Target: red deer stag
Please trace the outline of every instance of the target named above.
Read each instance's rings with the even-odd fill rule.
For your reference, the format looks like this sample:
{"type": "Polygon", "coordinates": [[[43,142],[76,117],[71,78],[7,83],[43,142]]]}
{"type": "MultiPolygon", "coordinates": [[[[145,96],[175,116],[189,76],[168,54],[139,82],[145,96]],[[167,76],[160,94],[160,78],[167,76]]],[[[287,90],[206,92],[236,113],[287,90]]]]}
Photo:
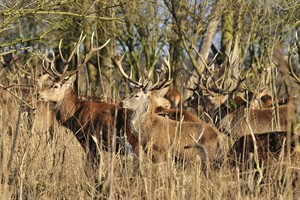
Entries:
{"type": "MultiPolygon", "coordinates": [[[[255,163],[263,161],[265,166],[274,161],[278,161],[279,156],[282,150],[289,152],[300,151],[297,150],[299,142],[299,136],[295,134],[298,131],[291,128],[298,127],[291,124],[297,122],[299,114],[298,110],[299,104],[299,97],[291,97],[274,101],[270,95],[262,93],[257,93],[258,98],[253,98],[251,102],[244,106],[228,114],[221,120],[221,124],[236,141],[230,150],[228,155],[231,161],[230,163],[234,165],[239,165],[242,169],[246,169],[252,165],[250,154],[257,152],[258,159],[255,163]]],[[[289,72],[296,82],[300,83],[300,79],[296,75],[293,70],[291,62],[291,55],[289,55],[289,72]]],[[[290,154],[296,156],[299,154],[290,154]]]]}
{"type": "MultiPolygon", "coordinates": [[[[214,120],[221,132],[226,132],[234,140],[236,140],[242,136],[251,134],[252,131],[255,134],[261,134],[273,132],[287,132],[293,120],[294,116],[295,105],[291,104],[281,104],[277,107],[273,106],[274,107],[259,108],[257,109],[249,108],[249,103],[246,102],[237,97],[233,97],[233,93],[238,89],[240,84],[244,79],[239,78],[237,81],[237,84],[235,88],[229,92],[228,91],[217,88],[210,87],[208,79],[200,82],[201,89],[210,95],[209,98],[213,100],[218,99],[224,99],[220,105],[215,104],[215,111],[211,112],[214,120]],[[230,104],[234,104],[233,108],[230,104]],[[276,118],[276,113],[278,114],[276,118]]],[[[265,98],[267,99],[262,99],[266,105],[269,104],[269,98],[265,98]]]]}
{"type": "MultiPolygon", "coordinates": [[[[258,155],[259,162],[263,161],[265,166],[267,166],[270,164],[274,164],[274,161],[278,162],[278,158],[283,148],[286,152],[288,147],[286,138],[288,137],[287,132],[274,132],[266,133],[250,135],[246,135],[241,137],[237,140],[229,151],[228,155],[231,165],[235,166],[239,166],[243,169],[247,169],[248,164],[252,163],[251,157],[251,153],[255,153],[255,147],[258,155]],[[255,137],[255,142],[254,140],[255,137]]],[[[295,141],[291,141],[290,147],[292,152],[295,147],[295,141]]],[[[258,163],[253,162],[257,165],[258,163]]]]}
{"type": "MultiPolygon", "coordinates": [[[[169,94],[172,89],[168,91],[166,95],[162,97],[160,96],[156,96],[155,99],[157,107],[156,106],[155,113],[167,117],[173,120],[180,121],[196,122],[198,121],[202,122],[199,118],[192,113],[186,110],[182,110],[177,108],[170,108],[171,106],[166,96],[169,94]]],[[[117,56],[115,56],[113,60],[115,64],[119,69],[123,77],[130,81],[128,82],[133,82],[133,85],[137,85],[141,84],[129,78],[126,73],[123,69],[122,65],[122,61],[125,55],[124,53],[121,57],[117,56]]],[[[169,62],[170,64],[169,58],[169,56],[168,59],[164,59],[164,64],[170,68],[169,62]]],[[[175,92],[174,99],[181,99],[179,92],[175,92]]],[[[169,75],[164,74],[167,76],[169,75]]]]}
{"type": "Polygon", "coordinates": [[[234,93],[237,92],[245,78],[235,78],[232,74],[232,79],[237,83],[231,90],[232,83],[225,89],[218,87],[213,87],[209,84],[212,80],[212,77],[206,78],[203,76],[200,78],[198,86],[194,89],[190,89],[193,91],[193,95],[188,98],[185,102],[189,108],[190,107],[197,108],[198,112],[206,122],[209,122],[217,124],[219,123],[219,118],[225,115],[229,111],[233,109],[229,105],[233,104],[233,107],[238,107],[242,106],[241,103],[241,99],[236,96],[234,98],[234,93]]]}
{"type": "MultiPolygon", "coordinates": [[[[183,159],[194,160],[196,155],[199,155],[202,160],[206,160],[215,161],[220,159],[223,135],[217,130],[199,120],[196,122],[178,122],[159,115],[156,113],[157,103],[156,99],[165,95],[169,89],[168,87],[171,82],[170,76],[159,85],[157,83],[151,86],[151,83],[143,84],[137,82],[128,77],[128,76],[124,71],[120,63],[117,65],[121,72],[136,88],[135,92],[128,98],[120,102],[120,105],[124,108],[132,110],[130,125],[130,130],[138,139],[140,135],[140,142],[142,146],[147,152],[152,151],[153,159],[156,161],[163,161],[166,157],[166,153],[172,147],[177,159],[183,159]]],[[[167,65],[170,73],[170,67],[168,63],[167,65]]]]}
{"type": "Polygon", "coordinates": [[[273,107],[257,109],[250,109],[246,107],[243,107],[236,110],[222,118],[220,124],[220,129],[225,131],[235,140],[242,136],[251,134],[251,132],[257,134],[271,132],[284,132],[288,131],[291,124],[294,120],[295,112],[294,114],[295,107],[291,103],[286,105],[281,105],[277,107],[273,107]],[[278,114],[278,118],[276,117],[276,113],[278,114]]]}
{"type": "MultiPolygon", "coordinates": [[[[228,92],[219,88],[214,88],[209,85],[209,79],[202,79],[200,83],[201,91],[208,94],[209,101],[207,101],[215,111],[211,112],[213,121],[219,126],[221,132],[226,132],[235,143],[237,148],[241,146],[240,144],[242,140],[241,138],[250,138],[252,133],[262,141],[264,137],[259,135],[269,135],[276,132],[276,133],[284,135],[281,137],[287,137],[285,136],[290,130],[291,126],[295,119],[295,115],[298,102],[294,97],[286,100],[279,100],[275,106],[270,95],[262,95],[259,100],[260,104],[260,107],[255,109],[248,102],[237,96],[233,97],[233,94],[238,88],[243,79],[238,79],[236,87],[230,92],[228,92]],[[220,104],[216,103],[212,104],[212,102],[220,102],[220,104]],[[224,99],[221,102],[220,99],[224,99]]],[[[252,102],[256,100],[253,95],[248,96],[252,102]]],[[[291,142],[298,142],[293,137],[291,142]]]]}
{"type": "MultiPolygon", "coordinates": [[[[266,96],[266,100],[262,99],[267,107],[266,108],[256,109],[241,108],[231,113],[224,117],[221,121],[221,127],[222,127],[229,132],[232,137],[237,138],[241,136],[250,134],[250,126],[254,134],[263,134],[269,132],[289,132],[296,133],[297,131],[292,130],[292,126],[295,122],[299,121],[299,97],[291,97],[283,100],[279,100],[277,103],[278,107],[273,101],[270,101],[270,97],[266,96]]],[[[288,60],[289,73],[292,76],[296,83],[300,84],[300,79],[295,73],[293,68],[292,61],[294,54],[298,50],[299,45],[291,49],[293,50],[289,53],[288,60]]],[[[298,143],[298,139],[292,139],[297,143],[298,143]]]]}
{"type": "MultiPolygon", "coordinates": [[[[79,99],[73,88],[73,84],[76,78],[76,71],[81,67],[86,64],[89,59],[94,52],[99,50],[105,46],[108,42],[100,47],[97,48],[91,47],[90,51],[87,53],[82,62],[78,62],[77,70],[71,71],[67,71],[69,63],[76,50],[79,53],[79,47],[85,38],[81,36],[78,42],[75,46],[68,60],[63,59],[61,51],[60,53],[62,60],[66,63],[63,69],[63,74],[57,72],[54,67],[54,60],[44,57],[45,60],[50,63],[50,68],[44,67],[47,72],[46,76],[50,75],[56,79],[51,86],[38,91],[38,98],[47,101],[55,102],[55,107],[56,117],[59,123],[71,130],[81,145],[87,152],[88,160],[92,161],[94,164],[98,164],[98,147],[104,148],[106,151],[113,143],[114,134],[117,133],[119,136],[121,132],[125,133],[124,126],[126,114],[126,110],[121,108],[116,104],[110,104],[102,102],[86,101],[79,99]],[[101,143],[103,145],[96,146],[101,143]]],[[[128,134],[128,140],[132,139],[128,134]]]]}

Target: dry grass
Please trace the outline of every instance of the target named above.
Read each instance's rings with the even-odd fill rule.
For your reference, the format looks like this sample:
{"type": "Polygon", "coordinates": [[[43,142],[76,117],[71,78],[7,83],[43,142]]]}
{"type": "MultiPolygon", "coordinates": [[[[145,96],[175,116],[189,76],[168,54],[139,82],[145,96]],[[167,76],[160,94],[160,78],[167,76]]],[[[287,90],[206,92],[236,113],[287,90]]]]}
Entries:
{"type": "MultiPolygon", "coordinates": [[[[300,169],[299,156],[295,155],[288,156],[282,151],[278,158],[264,164],[261,168],[242,171],[237,168],[230,167],[225,159],[222,167],[218,170],[209,170],[206,177],[200,170],[199,163],[181,164],[175,163],[171,158],[165,163],[155,164],[144,159],[137,162],[130,162],[130,157],[126,158],[121,155],[102,151],[101,163],[96,174],[97,179],[100,186],[96,192],[95,187],[96,182],[94,178],[88,178],[85,169],[85,153],[71,132],[55,123],[52,138],[48,130],[47,120],[49,116],[38,109],[34,112],[30,112],[20,101],[5,91],[0,91],[0,128],[1,132],[0,139],[0,150],[1,154],[0,165],[1,182],[0,187],[0,199],[135,199],[246,199],[298,199],[300,188],[297,177],[300,169]]],[[[225,151],[230,147],[224,147],[225,151]]]]}

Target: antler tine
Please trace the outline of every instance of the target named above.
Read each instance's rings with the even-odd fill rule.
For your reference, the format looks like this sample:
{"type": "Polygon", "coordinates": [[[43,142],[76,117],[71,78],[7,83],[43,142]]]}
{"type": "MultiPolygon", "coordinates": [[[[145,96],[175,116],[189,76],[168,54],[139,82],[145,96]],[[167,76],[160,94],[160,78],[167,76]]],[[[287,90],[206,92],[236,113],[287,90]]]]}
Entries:
{"type": "MultiPolygon", "coordinates": [[[[148,78],[146,79],[142,82],[142,88],[145,88],[149,86],[147,85],[149,85],[151,81],[150,82],[148,78]]],[[[140,83],[141,81],[142,80],[139,81],[140,83]]],[[[140,78],[142,79],[142,77],[140,78]]]]}
{"type": "Polygon", "coordinates": [[[160,76],[158,74],[157,77],[157,81],[151,86],[154,88],[156,88],[159,84],[160,80],[160,76]]]}
{"type": "Polygon", "coordinates": [[[168,74],[167,75],[167,79],[165,79],[160,85],[159,83],[159,79],[158,77],[158,81],[153,85],[151,90],[156,90],[164,88],[171,84],[171,83],[173,80],[171,77],[171,73],[170,58],[170,54],[168,54],[167,59],[164,55],[163,58],[164,62],[166,67],[167,67],[168,74]]]}
{"type": "Polygon", "coordinates": [[[51,59],[48,57],[49,53],[48,55],[48,50],[46,50],[45,54],[40,55],[39,53],[38,55],[42,60],[42,66],[45,71],[50,75],[55,78],[57,78],[61,76],[62,75],[55,70],[54,72],[53,68],[54,69],[55,62],[54,64],[55,60],[55,55],[53,51],[51,53],[53,58],[51,59]],[[49,71],[49,67],[47,67],[45,66],[45,62],[46,62],[50,64],[50,69],[49,71]]]}
{"type": "Polygon", "coordinates": [[[231,73],[231,78],[235,81],[237,82],[236,86],[231,90],[227,93],[232,93],[236,92],[239,88],[242,82],[244,82],[246,79],[246,75],[243,77],[240,76],[240,74],[238,78],[235,77],[233,73],[231,73]]]}
{"type": "MultiPolygon", "coordinates": [[[[73,70],[66,72],[66,69],[64,69],[65,73],[64,73],[63,77],[66,77],[71,75],[75,73],[82,67],[86,65],[86,64],[92,56],[94,52],[98,51],[102,49],[109,43],[111,39],[108,39],[104,44],[99,47],[93,47],[93,41],[94,33],[93,31],[91,38],[91,46],[89,51],[85,56],[82,62],[80,62],[80,55],[79,57],[80,51],[80,46],[83,42],[86,37],[86,35],[83,36],[81,35],[73,50],[71,54],[73,56],[77,51],[78,59],[78,64],[75,70],[73,70]]],[[[72,57],[71,56],[69,60],[71,60],[72,57]]]]}
{"type": "Polygon", "coordinates": [[[217,88],[209,86],[210,81],[212,80],[212,76],[206,79],[202,76],[201,80],[200,81],[200,88],[209,93],[210,95],[214,97],[218,95],[227,95],[228,93],[232,93],[229,90],[230,86],[231,88],[232,83],[230,83],[228,87],[225,89],[217,88]]]}
{"type": "MultiPolygon", "coordinates": [[[[235,81],[236,83],[235,87],[231,89],[230,89],[232,85],[232,81],[231,84],[230,82],[227,88],[223,89],[219,87],[216,88],[209,85],[209,84],[212,79],[213,75],[212,75],[208,78],[207,79],[202,75],[200,79],[200,87],[211,95],[213,96],[220,95],[225,95],[235,93],[240,87],[241,83],[245,80],[246,80],[246,76],[242,78],[239,74],[239,78],[237,78],[231,73],[230,75],[231,79],[235,81]]],[[[220,80],[222,77],[219,79],[220,80]]],[[[217,80],[216,82],[218,82],[217,80]]]]}
{"type": "Polygon", "coordinates": [[[122,66],[122,61],[126,53],[125,53],[122,55],[121,56],[119,59],[117,55],[115,55],[113,60],[114,62],[117,66],[123,77],[126,78],[126,79],[137,87],[141,87],[142,86],[140,82],[135,81],[128,76],[124,70],[122,66]]]}
{"type": "Polygon", "coordinates": [[[55,66],[55,61],[56,57],[54,51],[51,50],[50,52],[52,55],[53,59],[51,61],[50,68],[53,73],[58,77],[60,77],[64,74],[59,73],[56,69],[55,66]]]}
{"type": "Polygon", "coordinates": [[[59,43],[59,53],[61,58],[64,63],[68,62],[66,61],[68,60],[65,60],[63,55],[61,51],[62,39],[61,39],[59,43]]]}
{"type": "Polygon", "coordinates": [[[168,70],[168,80],[171,80],[171,73],[170,58],[170,54],[168,53],[167,57],[168,58],[164,57],[163,58],[168,70]]]}
{"type": "Polygon", "coordinates": [[[202,75],[199,81],[199,85],[201,89],[207,92],[213,97],[214,97],[218,94],[221,94],[218,92],[212,91],[209,87],[209,83],[212,78],[213,77],[210,77],[206,79],[205,79],[203,75],[202,75]]]}
{"type": "Polygon", "coordinates": [[[53,74],[54,73],[50,71],[45,65],[45,60],[42,61],[42,66],[43,68],[46,72],[47,73],[53,77],[57,78],[57,76],[53,74]]]}
{"type": "Polygon", "coordinates": [[[163,87],[169,86],[167,85],[170,85],[173,80],[173,78],[171,76],[172,71],[171,70],[170,56],[169,52],[167,57],[168,58],[164,57],[164,61],[167,67],[168,71],[168,78],[165,82],[164,80],[163,87]]]}
{"type": "MultiPolygon", "coordinates": [[[[86,64],[90,59],[94,53],[102,49],[110,42],[111,38],[108,39],[104,44],[99,47],[93,47],[94,43],[93,44],[94,38],[94,33],[93,31],[91,38],[91,44],[89,52],[86,54],[84,58],[82,63],[78,65],[76,71],[78,71],[81,67],[86,65],[86,64]]],[[[85,35],[84,38],[83,38],[81,43],[80,44],[82,43],[85,38],[85,35]]],[[[79,47],[80,45],[77,47],[78,49],[79,52],[79,47]]]]}
{"type": "Polygon", "coordinates": [[[79,56],[79,49],[81,45],[86,37],[87,36],[82,34],[84,33],[82,31],[78,40],[74,46],[74,47],[68,59],[66,60],[63,55],[61,50],[62,40],[60,40],[59,47],[59,53],[62,60],[65,65],[63,69],[63,73],[64,75],[67,71],[69,66],[69,64],[76,52],[79,56]]]}

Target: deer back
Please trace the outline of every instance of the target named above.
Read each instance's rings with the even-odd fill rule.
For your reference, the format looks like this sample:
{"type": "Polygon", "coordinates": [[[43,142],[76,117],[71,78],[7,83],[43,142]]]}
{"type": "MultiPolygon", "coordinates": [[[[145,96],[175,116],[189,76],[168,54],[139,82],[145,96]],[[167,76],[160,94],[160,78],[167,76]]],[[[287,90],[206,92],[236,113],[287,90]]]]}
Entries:
{"type": "Polygon", "coordinates": [[[275,113],[275,108],[250,109],[245,108],[241,108],[231,113],[224,117],[221,121],[221,129],[227,132],[230,136],[234,138],[238,138],[244,135],[248,135],[252,132],[257,134],[275,131],[287,131],[292,122],[294,117],[294,113],[293,106],[289,105],[283,105],[278,107],[278,113],[279,119],[277,124],[276,120],[275,113]]]}

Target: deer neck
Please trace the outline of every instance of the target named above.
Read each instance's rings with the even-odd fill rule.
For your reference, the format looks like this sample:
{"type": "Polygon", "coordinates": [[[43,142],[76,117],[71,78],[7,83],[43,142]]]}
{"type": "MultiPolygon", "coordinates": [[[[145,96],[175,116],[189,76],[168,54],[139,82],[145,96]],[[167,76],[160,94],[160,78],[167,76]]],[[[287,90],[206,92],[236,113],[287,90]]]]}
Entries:
{"type": "Polygon", "coordinates": [[[76,112],[80,106],[80,102],[81,102],[77,96],[72,88],[71,88],[67,90],[63,99],[57,103],[56,108],[57,114],[57,118],[59,122],[63,123],[67,121],[74,116],[76,112]]]}
{"type": "Polygon", "coordinates": [[[131,129],[132,129],[134,134],[137,135],[139,134],[137,133],[144,133],[149,128],[151,128],[149,124],[149,122],[153,121],[151,119],[154,112],[153,106],[152,105],[150,101],[149,101],[140,106],[138,110],[133,111],[133,113],[131,117],[131,129]]]}

